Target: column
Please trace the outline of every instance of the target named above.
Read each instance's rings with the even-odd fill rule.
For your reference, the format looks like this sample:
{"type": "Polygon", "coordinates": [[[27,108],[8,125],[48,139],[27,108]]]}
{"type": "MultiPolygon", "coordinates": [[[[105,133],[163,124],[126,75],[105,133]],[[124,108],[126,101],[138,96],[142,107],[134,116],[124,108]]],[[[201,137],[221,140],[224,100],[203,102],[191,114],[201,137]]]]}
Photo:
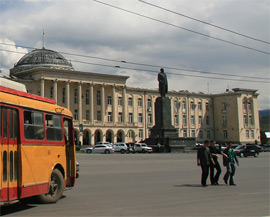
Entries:
{"type": "Polygon", "coordinates": [[[40,81],[40,88],[41,86],[40,96],[44,97],[45,91],[45,83],[44,85],[45,81],[43,77],[42,77],[40,81]]]}
{"type": "Polygon", "coordinates": [[[105,117],[105,84],[102,84],[101,89],[101,119],[102,123],[104,123],[105,117]]]}
{"type": "Polygon", "coordinates": [[[112,88],[112,113],[113,123],[114,125],[117,120],[116,107],[117,100],[115,98],[115,85],[113,85],[112,88]]]}
{"type": "Polygon", "coordinates": [[[66,83],[66,89],[65,87],[66,91],[66,95],[65,93],[66,97],[66,105],[67,109],[71,110],[70,109],[70,81],[69,79],[66,83]]]}
{"type": "Polygon", "coordinates": [[[123,87],[122,99],[122,103],[123,117],[123,123],[126,124],[127,120],[127,119],[126,115],[127,117],[127,113],[126,98],[126,86],[123,87]]]}
{"type": "Polygon", "coordinates": [[[57,105],[57,79],[54,80],[53,91],[53,95],[54,99],[56,102],[57,105]]]}
{"type": "Polygon", "coordinates": [[[79,106],[78,113],[78,118],[79,124],[82,123],[82,82],[79,82],[78,85],[78,108],[79,106]]]}
{"type": "MultiPolygon", "coordinates": [[[[89,95],[90,99],[90,123],[93,124],[94,122],[94,113],[93,98],[93,85],[94,87],[93,83],[90,83],[90,88],[89,92],[90,96],[89,95]]],[[[90,143],[93,144],[95,143],[90,143]]]]}

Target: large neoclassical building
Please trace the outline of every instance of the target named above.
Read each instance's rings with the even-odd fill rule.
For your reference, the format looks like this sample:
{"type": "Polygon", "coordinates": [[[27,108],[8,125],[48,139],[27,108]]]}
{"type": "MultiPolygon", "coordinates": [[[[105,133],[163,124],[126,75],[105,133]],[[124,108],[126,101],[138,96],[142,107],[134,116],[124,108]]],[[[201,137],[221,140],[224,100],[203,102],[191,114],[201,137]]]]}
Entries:
{"type": "MultiPolygon", "coordinates": [[[[155,123],[154,116],[155,99],[159,96],[158,90],[152,89],[127,87],[126,82],[129,77],[116,75],[77,71],[73,68],[71,63],[64,58],[61,54],[54,51],[43,48],[34,50],[21,58],[10,71],[10,75],[18,81],[25,84],[28,92],[56,100],[58,105],[63,106],[69,109],[73,112],[74,120],[74,126],[76,133],[77,140],[86,145],[93,145],[98,141],[121,142],[130,142],[143,140],[149,137],[149,129],[153,127],[155,123]]],[[[170,91],[167,96],[171,99],[171,105],[172,123],[177,130],[179,137],[195,137],[197,142],[201,142],[206,139],[213,139],[221,143],[231,141],[235,143],[242,143],[253,142],[260,139],[260,133],[258,111],[258,94],[256,90],[235,88],[219,94],[213,94],[195,93],[187,91],[170,91]]]]}

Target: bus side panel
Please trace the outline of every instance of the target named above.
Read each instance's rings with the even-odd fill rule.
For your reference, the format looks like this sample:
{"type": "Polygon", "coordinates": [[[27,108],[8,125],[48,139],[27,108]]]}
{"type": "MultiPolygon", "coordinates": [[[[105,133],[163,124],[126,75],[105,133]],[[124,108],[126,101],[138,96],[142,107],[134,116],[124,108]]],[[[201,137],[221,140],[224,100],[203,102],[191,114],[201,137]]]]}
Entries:
{"type": "Polygon", "coordinates": [[[21,198],[37,195],[43,194],[48,192],[48,188],[53,168],[55,164],[65,165],[65,150],[64,146],[60,145],[56,145],[52,147],[52,145],[41,145],[27,144],[23,144],[21,150],[21,162],[23,166],[22,171],[21,181],[22,185],[20,186],[21,190],[21,198]]]}

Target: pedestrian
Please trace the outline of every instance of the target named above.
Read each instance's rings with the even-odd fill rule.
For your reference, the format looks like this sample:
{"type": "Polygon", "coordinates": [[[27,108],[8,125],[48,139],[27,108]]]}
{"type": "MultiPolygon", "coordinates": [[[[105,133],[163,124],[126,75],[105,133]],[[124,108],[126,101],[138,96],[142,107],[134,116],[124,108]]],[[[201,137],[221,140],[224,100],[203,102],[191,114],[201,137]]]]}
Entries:
{"type": "Polygon", "coordinates": [[[227,167],[227,170],[223,178],[224,181],[227,185],[228,183],[228,178],[229,180],[229,184],[235,186],[236,184],[234,183],[235,167],[235,162],[239,167],[239,162],[237,157],[236,154],[232,148],[232,144],[233,143],[229,142],[227,148],[222,152],[228,156],[222,159],[224,159],[223,165],[227,167]]]}
{"type": "Polygon", "coordinates": [[[210,177],[211,185],[219,185],[219,177],[221,173],[221,169],[220,165],[218,161],[219,155],[225,155],[223,156],[227,157],[227,155],[221,152],[221,149],[217,149],[215,146],[216,142],[212,140],[211,139],[209,148],[213,159],[215,163],[214,165],[211,161],[210,164],[210,177]],[[216,168],[216,172],[215,174],[215,170],[216,168]]]}
{"type": "Polygon", "coordinates": [[[209,171],[210,162],[211,160],[214,165],[216,163],[214,162],[210,151],[208,147],[209,145],[209,141],[207,140],[205,140],[203,145],[198,149],[197,154],[197,165],[200,166],[201,166],[202,173],[201,178],[201,184],[204,188],[205,187],[207,186],[206,181],[208,177],[209,171]]]}

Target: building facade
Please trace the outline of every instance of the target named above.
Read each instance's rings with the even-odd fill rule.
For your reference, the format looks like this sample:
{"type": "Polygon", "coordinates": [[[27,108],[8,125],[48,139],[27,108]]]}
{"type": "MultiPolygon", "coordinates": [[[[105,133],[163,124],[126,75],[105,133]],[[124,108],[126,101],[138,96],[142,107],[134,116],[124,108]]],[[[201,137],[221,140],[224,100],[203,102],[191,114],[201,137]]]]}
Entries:
{"type": "MultiPolygon", "coordinates": [[[[35,94],[49,98],[54,99],[58,105],[68,108],[72,111],[77,140],[86,145],[94,145],[97,141],[122,142],[131,142],[144,140],[149,137],[149,129],[153,127],[155,123],[155,111],[154,107],[156,98],[159,97],[158,90],[128,87],[126,85],[128,77],[116,75],[76,71],[68,61],[60,54],[54,51],[43,48],[37,49],[25,55],[10,71],[11,77],[16,77],[17,81],[25,84],[29,92],[35,94]]],[[[172,125],[177,128],[179,137],[195,137],[197,142],[201,142],[207,139],[214,139],[221,143],[231,141],[235,143],[244,143],[253,142],[260,139],[260,135],[258,109],[258,95],[255,90],[243,89],[238,88],[219,94],[192,93],[187,91],[171,91],[166,95],[171,99],[172,119],[172,125]]]]}

